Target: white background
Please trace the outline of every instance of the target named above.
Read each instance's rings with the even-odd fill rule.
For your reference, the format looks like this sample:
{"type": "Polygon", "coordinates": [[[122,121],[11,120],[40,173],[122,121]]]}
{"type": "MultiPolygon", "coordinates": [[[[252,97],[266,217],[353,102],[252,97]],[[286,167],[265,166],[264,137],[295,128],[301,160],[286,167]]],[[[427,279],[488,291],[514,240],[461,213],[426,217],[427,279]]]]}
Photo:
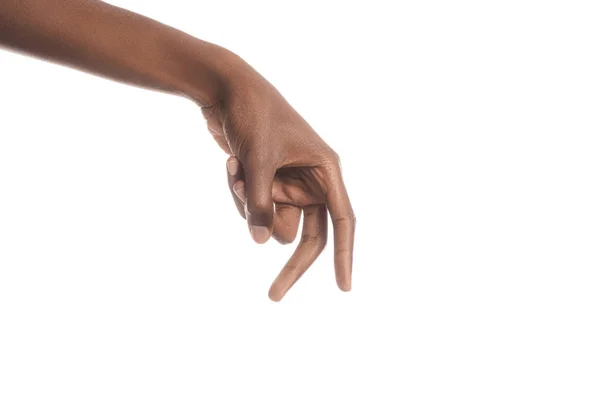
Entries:
{"type": "Polygon", "coordinates": [[[406,2],[116,0],[112,2],[234,50],[270,79],[342,157],[345,177],[358,220],[352,293],[338,292],[334,281],[332,245],[279,305],[267,300],[268,287],[296,245],[253,244],[226,186],[225,156],[211,139],[198,109],[187,100],[126,86],[7,52],[0,52],[0,399],[344,399],[598,399],[600,395],[600,113],[600,14],[594,1],[406,2]]]}

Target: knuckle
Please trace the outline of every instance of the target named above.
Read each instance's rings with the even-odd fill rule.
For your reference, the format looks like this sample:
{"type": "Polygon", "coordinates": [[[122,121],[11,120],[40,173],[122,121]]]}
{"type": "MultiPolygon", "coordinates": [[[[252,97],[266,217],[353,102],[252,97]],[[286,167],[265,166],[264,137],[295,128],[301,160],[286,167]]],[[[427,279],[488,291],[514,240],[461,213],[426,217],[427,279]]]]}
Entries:
{"type": "Polygon", "coordinates": [[[316,248],[320,251],[325,247],[327,238],[323,235],[306,234],[302,234],[300,242],[303,244],[312,246],[316,248]]]}
{"type": "Polygon", "coordinates": [[[295,275],[299,274],[300,270],[300,266],[296,263],[287,264],[285,268],[293,275],[295,275]]]}
{"type": "Polygon", "coordinates": [[[336,179],[341,176],[342,172],[342,164],[340,156],[335,151],[331,150],[327,155],[324,162],[324,167],[331,179],[336,179]]]}
{"type": "Polygon", "coordinates": [[[245,186],[251,208],[259,211],[261,210],[274,212],[274,204],[270,192],[263,188],[263,185],[253,185],[246,179],[245,186]]]}
{"type": "Polygon", "coordinates": [[[333,150],[331,150],[327,157],[327,160],[330,165],[335,167],[337,168],[341,168],[341,159],[338,153],[333,150]]]}
{"type": "Polygon", "coordinates": [[[261,205],[252,204],[249,202],[246,203],[246,208],[247,214],[248,216],[254,219],[258,218],[261,219],[266,219],[269,215],[269,210],[264,207],[259,206],[261,205]]]}
{"type": "Polygon", "coordinates": [[[301,237],[301,242],[304,243],[308,244],[311,243],[315,243],[315,244],[319,242],[320,238],[318,235],[308,234],[303,234],[301,237]]]}
{"type": "Polygon", "coordinates": [[[336,151],[332,150],[330,152],[330,157],[332,161],[338,164],[341,162],[341,159],[339,155],[336,151]]]}
{"type": "Polygon", "coordinates": [[[352,211],[350,214],[337,218],[333,219],[333,224],[336,225],[348,224],[352,226],[356,226],[356,222],[357,220],[355,215],[352,211]]]}

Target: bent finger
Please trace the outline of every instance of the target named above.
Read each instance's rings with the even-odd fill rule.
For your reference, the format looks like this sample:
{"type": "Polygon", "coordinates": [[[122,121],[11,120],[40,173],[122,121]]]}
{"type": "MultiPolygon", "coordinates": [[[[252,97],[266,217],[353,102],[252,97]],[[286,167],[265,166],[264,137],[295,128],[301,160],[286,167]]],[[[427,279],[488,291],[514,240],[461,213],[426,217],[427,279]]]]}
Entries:
{"type": "Polygon", "coordinates": [[[274,227],[272,236],[281,244],[287,244],[291,243],[295,240],[299,226],[302,210],[298,207],[292,205],[276,203],[275,206],[274,227]]]}
{"type": "Polygon", "coordinates": [[[241,164],[235,156],[230,156],[226,162],[228,185],[233,199],[236,207],[242,218],[246,218],[243,201],[241,199],[245,199],[245,194],[241,197],[236,193],[236,189],[239,191],[240,187],[239,183],[236,187],[236,182],[243,182],[244,178],[244,172],[241,164]]]}
{"type": "MultiPolygon", "coordinates": [[[[296,236],[301,216],[301,209],[292,205],[275,203],[275,210],[272,237],[282,244],[288,244],[293,242],[296,236]]],[[[236,182],[232,186],[232,190],[237,201],[241,206],[243,212],[246,201],[246,191],[245,182],[241,180],[236,182]]]]}
{"type": "Polygon", "coordinates": [[[245,209],[249,230],[253,239],[260,244],[267,242],[272,233],[274,210],[272,195],[272,190],[276,169],[265,163],[255,162],[251,162],[248,164],[244,164],[246,195],[245,209]]]}
{"type": "Polygon", "coordinates": [[[325,247],[327,240],[327,208],[323,203],[321,205],[314,205],[304,208],[304,218],[302,236],[299,244],[292,256],[273,283],[269,291],[269,296],[272,301],[280,301],[289,290],[314,262],[325,247]]]}

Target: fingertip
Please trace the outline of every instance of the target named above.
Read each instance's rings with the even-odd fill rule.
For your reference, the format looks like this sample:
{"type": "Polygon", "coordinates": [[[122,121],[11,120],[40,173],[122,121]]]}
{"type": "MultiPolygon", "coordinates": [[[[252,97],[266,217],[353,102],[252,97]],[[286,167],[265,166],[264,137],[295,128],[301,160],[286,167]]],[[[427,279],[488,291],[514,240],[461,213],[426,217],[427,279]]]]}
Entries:
{"type": "Polygon", "coordinates": [[[251,225],[250,227],[250,231],[251,235],[255,242],[262,244],[266,243],[269,239],[271,235],[268,227],[264,226],[251,225]]]}
{"type": "Polygon", "coordinates": [[[269,291],[268,296],[271,301],[278,303],[282,300],[283,296],[282,294],[278,293],[273,289],[271,288],[269,291]]]}
{"type": "Polygon", "coordinates": [[[227,170],[228,172],[231,176],[235,176],[237,173],[239,169],[239,162],[235,156],[230,156],[232,157],[229,157],[226,163],[227,170]]]}
{"type": "Polygon", "coordinates": [[[341,251],[343,252],[336,253],[334,262],[335,264],[335,271],[336,281],[339,288],[343,291],[347,292],[351,290],[352,282],[352,272],[353,266],[352,254],[348,251],[341,251]]]}
{"type": "Polygon", "coordinates": [[[345,275],[347,276],[337,276],[336,278],[337,284],[340,290],[344,292],[350,292],[352,289],[352,280],[350,275],[345,275]]]}
{"type": "Polygon", "coordinates": [[[279,236],[274,237],[274,238],[279,244],[283,245],[287,245],[293,243],[293,240],[290,240],[286,238],[279,236]]]}

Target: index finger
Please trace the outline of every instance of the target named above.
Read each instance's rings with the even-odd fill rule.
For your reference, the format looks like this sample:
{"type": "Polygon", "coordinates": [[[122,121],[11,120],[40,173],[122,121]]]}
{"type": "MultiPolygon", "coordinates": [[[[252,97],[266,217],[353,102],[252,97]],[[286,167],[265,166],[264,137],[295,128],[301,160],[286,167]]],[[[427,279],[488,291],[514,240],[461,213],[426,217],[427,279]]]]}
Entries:
{"type": "Polygon", "coordinates": [[[336,276],[336,280],[339,288],[344,291],[351,291],[351,284],[353,253],[356,220],[346,188],[343,182],[341,170],[338,164],[329,178],[326,200],[328,209],[330,213],[333,225],[334,235],[334,260],[336,276]]]}

